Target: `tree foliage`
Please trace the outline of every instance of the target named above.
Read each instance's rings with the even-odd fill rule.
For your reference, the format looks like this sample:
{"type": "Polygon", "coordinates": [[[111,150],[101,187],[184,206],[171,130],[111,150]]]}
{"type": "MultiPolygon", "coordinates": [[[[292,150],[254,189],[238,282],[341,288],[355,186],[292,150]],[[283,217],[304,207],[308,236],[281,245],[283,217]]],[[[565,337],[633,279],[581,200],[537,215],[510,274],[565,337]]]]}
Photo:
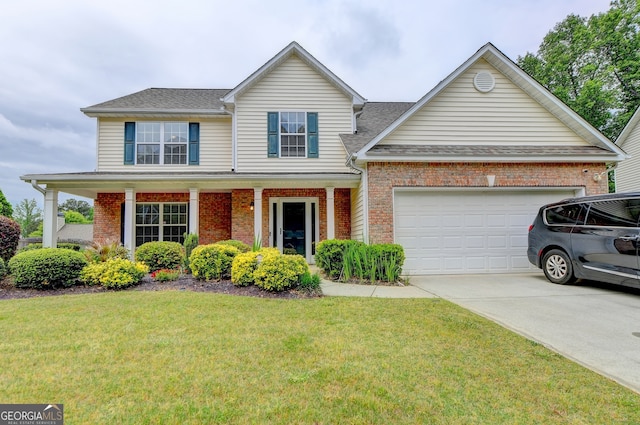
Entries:
{"type": "Polygon", "coordinates": [[[60,204],[58,208],[59,212],[65,213],[69,211],[74,211],[80,213],[89,222],[93,220],[93,208],[88,202],[71,198],[60,204]]]}
{"type": "Polygon", "coordinates": [[[29,199],[23,199],[20,203],[15,206],[14,212],[15,216],[14,219],[20,224],[23,237],[28,237],[33,232],[37,230],[41,222],[42,224],[42,210],[39,208],[35,199],[27,200],[29,199]]]}
{"type": "Polygon", "coordinates": [[[613,0],[609,11],[586,18],[575,15],[569,15],[544,37],[537,53],[529,53],[517,59],[518,65],[591,124],[611,139],[615,139],[640,103],[640,0],[613,0]]]}
{"type": "Polygon", "coordinates": [[[8,201],[0,189],[0,216],[5,216],[11,218],[13,214],[13,210],[12,206],[8,201]]]}

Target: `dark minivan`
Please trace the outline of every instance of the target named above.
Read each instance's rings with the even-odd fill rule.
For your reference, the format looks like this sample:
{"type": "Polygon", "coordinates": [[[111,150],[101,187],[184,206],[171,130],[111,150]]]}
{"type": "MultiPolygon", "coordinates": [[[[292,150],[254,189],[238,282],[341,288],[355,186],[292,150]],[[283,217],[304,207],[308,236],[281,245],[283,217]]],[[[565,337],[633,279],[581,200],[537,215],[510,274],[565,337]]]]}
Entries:
{"type": "Polygon", "coordinates": [[[527,254],[530,262],[543,270],[548,280],[558,284],[567,284],[579,279],[586,279],[640,288],[640,262],[639,258],[640,226],[640,192],[602,195],[574,198],[543,206],[529,229],[527,254]]]}

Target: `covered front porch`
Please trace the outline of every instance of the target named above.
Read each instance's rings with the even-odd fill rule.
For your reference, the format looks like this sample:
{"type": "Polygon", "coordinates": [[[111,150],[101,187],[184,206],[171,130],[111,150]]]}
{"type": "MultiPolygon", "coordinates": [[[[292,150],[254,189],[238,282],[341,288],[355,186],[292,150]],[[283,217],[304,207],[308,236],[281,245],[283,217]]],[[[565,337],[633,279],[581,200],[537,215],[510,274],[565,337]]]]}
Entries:
{"type": "Polygon", "coordinates": [[[250,245],[258,242],[263,246],[277,247],[284,252],[296,252],[312,263],[316,242],[326,239],[351,237],[351,190],[359,185],[360,175],[350,173],[289,174],[220,174],[214,173],[159,175],[136,173],[123,174],[103,173],[77,173],[79,174],[33,175],[20,177],[44,193],[45,200],[43,246],[56,247],[57,235],[55,223],[60,192],[94,199],[94,240],[99,243],[120,242],[133,253],[136,247],[147,241],[158,240],[182,241],[184,233],[197,233],[202,244],[228,239],[240,240],[250,245]]]}

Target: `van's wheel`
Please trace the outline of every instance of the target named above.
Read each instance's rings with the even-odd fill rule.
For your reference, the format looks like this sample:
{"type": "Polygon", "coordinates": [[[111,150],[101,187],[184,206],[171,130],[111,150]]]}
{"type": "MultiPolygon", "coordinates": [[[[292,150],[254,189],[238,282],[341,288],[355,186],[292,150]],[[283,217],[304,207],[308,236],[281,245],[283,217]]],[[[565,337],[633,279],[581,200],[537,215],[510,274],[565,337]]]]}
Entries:
{"type": "Polygon", "coordinates": [[[557,284],[568,284],[573,283],[576,279],[573,272],[572,262],[568,255],[564,251],[557,249],[553,249],[546,253],[543,258],[542,267],[545,275],[550,282],[557,284]]]}

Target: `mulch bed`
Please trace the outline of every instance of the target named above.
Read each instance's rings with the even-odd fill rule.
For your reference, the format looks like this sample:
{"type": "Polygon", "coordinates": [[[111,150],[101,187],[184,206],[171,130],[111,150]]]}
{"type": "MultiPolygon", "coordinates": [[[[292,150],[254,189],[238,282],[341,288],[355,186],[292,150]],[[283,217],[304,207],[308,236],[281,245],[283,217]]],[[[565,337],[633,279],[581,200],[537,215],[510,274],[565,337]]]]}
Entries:
{"type": "MultiPolygon", "coordinates": [[[[217,293],[264,298],[288,299],[315,298],[322,294],[311,294],[294,290],[278,292],[271,292],[260,289],[256,286],[242,287],[235,286],[229,281],[200,281],[189,275],[182,275],[177,281],[158,282],[146,276],[140,284],[121,290],[125,291],[157,291],[172,290],[217,293]]],[[[89,286],[79,285],[67,288],[38,290],[16,288],[13,284],[10,277],[0,281],[0,299],[16,299],[49,296],[96,293],[113,292],[112,290],[96,286],[89,286]]]]}

